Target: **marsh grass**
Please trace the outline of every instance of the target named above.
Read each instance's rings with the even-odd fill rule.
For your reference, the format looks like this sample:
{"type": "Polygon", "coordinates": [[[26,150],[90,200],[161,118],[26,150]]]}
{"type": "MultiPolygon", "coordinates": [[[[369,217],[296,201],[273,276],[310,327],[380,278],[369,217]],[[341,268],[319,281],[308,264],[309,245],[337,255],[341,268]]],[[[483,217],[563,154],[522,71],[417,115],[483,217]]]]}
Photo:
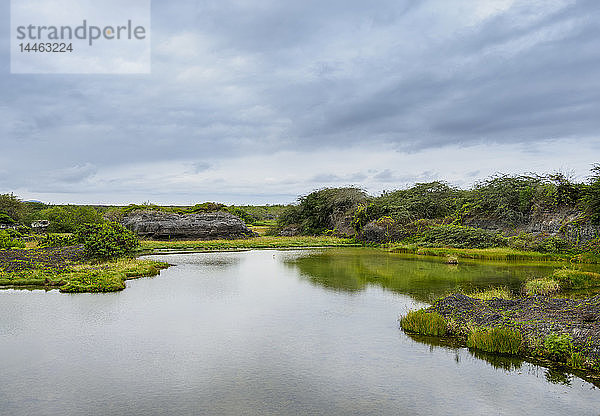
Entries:
{"type": "Polygon", "coordinates": [[[586,289],[600,287],[600,273],[582,271],[574,269],[563,268],[555,270],[553,274],[548,277],[535,279],[527,281],[524,286],[524,292],[529,295],[542,295],[546,296],[555,294],[564,290],[571,290],[586,289]]]}
{"type": "Polygon", "coordinates": [[[530,261],[539,261],[543,262],[550,261],[563,261],[568,259],[568,256],[563,254],[557,254],[522,251],[504,247],[497,248],[477,249],[467,249],[445,248],[446,247],[437,248],[421,247],[417,245],[395,244],[386,246],[389,251],[400,253],[413,254],[429,256],[465,258],[471,259],[484,260],[519,261],[519,260],[530,261]]]}
{"type": "Polygon", "coordinates": [[[483,328],[472,331],[467,338],[467,345],[468,347],[492,353],[509,354],[517,354],[523,341],[521,333],[510,328],[496,327],[491,329],[483,328]]]}
{"type": "Polygon", "coordinates": [[[551,279],[558,281],[561,287],[565,289],[580,289],[600,286],[600,273],[588,272],[571,269],[559,269],[554,272],[551,279]]]}
{"type": "Polygon", "coordinates": [[[304,236],[288,237],[261,236],[245,239],[227,240],[223,239],[219,240],[191,241],[141,241],[140,250],[158,250],[162,249],[175,250],[226,250],[249,249],[266,249],[289,248],[324,247],[337,247],[362,246],[351,239],[328,236],[304,236]]]}
{"type": "Polygon", "coordinates": [[[400,324],[403,330],[423,335],[438,336],[446,336],[448,324],[445,318],[439,314],[435,312],[430,313],[423,309],[415,311],[410,311],[400,319],[400,324]]]}
{"type": "Polygon", "coordinates": [[[488,289],[474,292],[467,295],[470,297],[482,300],[490,300],[494,298],[505,299],[512,299],[513,297],[512,293],[505,287],[501,287],[493,288],[493,287],[488,289]]]}
{"type": "Polygon", "coordinates": [[[539,279],[528,280],[524,285],[524,292],[529,295],[539,295],[546,296],[551,295],[560,291],[560,287],[559,282],[551,278],[537,278],[539,279]]]}

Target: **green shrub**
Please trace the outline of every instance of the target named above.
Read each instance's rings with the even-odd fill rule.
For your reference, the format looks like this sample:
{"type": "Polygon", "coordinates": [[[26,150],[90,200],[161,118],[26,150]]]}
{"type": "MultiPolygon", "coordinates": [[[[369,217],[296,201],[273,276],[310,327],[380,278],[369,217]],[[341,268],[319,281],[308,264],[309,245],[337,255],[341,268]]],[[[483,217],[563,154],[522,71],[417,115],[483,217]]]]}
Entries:
{"type": "Polygon", "coordinates": [[[566,334],[557,335],[559,334],[552,333],[544,339],[544,353],[550,358],[557,361],[566,362],[570,358],[574,351],[573,350],[572,338],[566,334]]]}
{"type": "Polygon", "coordinates": [[[523,339],[521,333],[513,329],[501,327],[497,327],[490,329],[476,329],[470,333],[467,339],[467,347],[493,353],[510,354],[517,354],[522,343],[523,339]]]}
{"type": "Polygon", "coordinates": [[[76,235],[72,234],[64,234],[50,233],[45,235],[40,244],[41,247],[63,247],[77,245],[79,241],[76,235]]]}
{"type": "Polygon", "coordinates": [[[97,292],[111,292],[123,290],[125,287],[126,276],[122,273],[118,271],[106,270],[91,270],[84,273],[75,273],[60,289],[61,292],[72,293],[97,292]]]}
{"type": "Polygon", "coordinates": [[[232,206],[231,206],[224,209],[228,212],[239,217],[243,220],[245,224],[250,225],[255,224],[257,220],[256,218],[243,209],[238,207],[232,206]]]}
{"type": "Polygon", "coordinates": [[[79,227],[85,224],[98,224],[104,221],[102,217],[98,211],[92,207],[86,206],[67,205],[63,206],[55,206],[39,211],[36,219],[50,220],[50,225],[47,232],[56,233],[73,233],[77,231],[79,227]]]}
{"type": "Polygon", "coordinates": [[[589,214],[591,219],[594,224],[600,224],[600,164],[595,164],[591,170],[592,174],[590,178],[589,184],[586,189],[584,199],[586,209],[589,214]]]}
{"type": "Polygon", "coordinates": [[[7,230],[0,230],[0,249],[21,248],[25,248],[25,243],[13,237],[14,234],[7,230]]]}
{"type": "Polygon", "coordinates": [[[197,204],[192,207],[185,210],[186,213],[194,213],[213,212],[226,210],[226,205],[220,203],[212,202],[204,202],[206,203],[197,204]]]}
{"type": "Polygon", "coordinates": [[[11,225],[16,223],[17,222],[6,213],[0,211],[0,224],[6,224],[11,225]]]}
{"type": "Polygon", "coordinates": [[[344,188],[326,188],[315,191],[298,199],[299,204],[287,207],[279,216],[277,228],[281,230],[286,227],[293,226],[297,227],[303,235],[320,235],[324,233],[328,230],[336,229],[340,221],[348,217],[350,226],[352,216],[359,204],[364,203],[369,199],[363,190],[353,187],[346,187],[344,188]]]}
{"type": "Polygon", "coordinates": [[[408,312],[405,316],[400,319],[400,324],[403,330],[424,335],[437,336],[444,336],[447,332],[447,322],[445,318],[436,312],[428,312],[424,309],[408,312]]]}
{"type": "Polygon", "coordinates": [[[21,221],[25,213],[25,206],[21,199],[11,193],[12,194],[0,194],[0,211],[4,213],[9,217],[15,222],[21,221]]]}
{"type": "Polygon", "coordinates": [[[506,239],[500,235],[490,231],[469,227],[450,225],[446,225],[432,228],[426,231],[423,237],[419,240],[419,244],[426,247],[443,247],[466,248],[483,248],[500,247],[506,245],[506,239]]]}
{"type": "Polygon", "coordinates": [[[77,240],[84,245],[86,252],[89,256],[103,258],[112,258],[124,256],[131,252],[139,245],[139,241],[133,232],[117,223],[111,222],[100,224],[85,224],[77,233],[77,240]]]}
{"type": "Polygon", "coordinates": [[[378,198],[372,201],[373,206],[370,210],[372,215],[368,220],[373,220],[383,216],[390,216],[399,223],[403,224],[420,219],[438,219],[453,215],[463,204],[464,197],[466,192],[450,186],[446,182],[438,181],[426,183],[418,183],[407,189],[385,192],[378,198]]]}
{"type": "Polygon", "coordinates": [[[490,300],[495,298],[504,299],[512,299],[513,297],[511,292],[505,287],[500,287],[498,288],[490,288],[486,290],[480,291],[475,292],[468,295],[470,297],[482,300],[490,300]]]}

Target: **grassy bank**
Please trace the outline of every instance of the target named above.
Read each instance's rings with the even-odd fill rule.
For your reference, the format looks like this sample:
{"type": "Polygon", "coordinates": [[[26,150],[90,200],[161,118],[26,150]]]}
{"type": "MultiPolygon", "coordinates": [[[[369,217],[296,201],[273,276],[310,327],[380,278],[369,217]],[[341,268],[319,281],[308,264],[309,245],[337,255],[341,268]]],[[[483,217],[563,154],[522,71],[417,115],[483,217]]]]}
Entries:
{"type": "Polygon", "coordinates": [[[453,294],[437,301],[429,308],[409,312],[400,319],[401,328],[408,333],[438,336],[451,335],[470,349],[500,354],[521,356],[549,362],[575,370],[584,370],[594,377],[600,375],[600,301],[598,297],[579,300],[538,297],[499,298],[480,294],[479,298],[458,294],[453,294]]]}
{"type": "Polygon", "coordinates": [[[195,241],[151,241],[149,240],[140,242],[140,250],[144,251],[161,250],[186,250],[199,251],[222,250],[259,249],[309,248],[310,247],[341,247],[362,246],[351,239],[328,236],[306,236],[284,237],[260,236],[254,238],[234,240],[217,240],[195,241]]]}
{"type": "Polygon", "coordinates": [[[166,263],[149,260],[143,260],[132,258],[125,258],[103,261],[86,260],[76,255],[78,250],[68,247],[63,249],[12,250],[4,252],[0,264],[0,286],[9,287],[26,287],[59,288],[61,292],[75,293],[90,292],[111,292],[125,289],[125,280],[157,275],[161,269],[168,267],[166,263]]]}
{"type": "Polygon", "coordinates": [[[530,280],[525,283],[523,291],[529,295],[544,295],[544,296],[557,294],[561,292],[572,290],[580,290],[600,287],[600,274],[598,273],[564,268],[555,270],[551,276],[530,280]]]}
{"type": "MultiPolygon", "coordinates": [[[[522,251],[504,247],[500,248],[472,249],[462,249],[442,247],[440,248],[420,247],[416,245],[389,244],[381,246],[390,252],[430,256],[449,257],[464,258],[482,260],[513,261],[562,262],[574,260],[574,256],[563,254],[543,253],[531,251],[522,251]]],[[[582,259],[582,262],[591,263],[600,263],[600,258],[589,256],[582,259]]]]}

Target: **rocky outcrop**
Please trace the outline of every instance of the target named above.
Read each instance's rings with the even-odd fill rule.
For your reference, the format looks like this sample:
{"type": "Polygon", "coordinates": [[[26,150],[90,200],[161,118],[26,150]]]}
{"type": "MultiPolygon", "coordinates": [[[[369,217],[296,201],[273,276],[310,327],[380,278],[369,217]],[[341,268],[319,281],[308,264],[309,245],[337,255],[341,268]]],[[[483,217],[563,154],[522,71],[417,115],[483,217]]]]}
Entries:
{"type": "Polygon", "coordinates": [[[593,225],[588,218],[580,212],[575,210],[565,210],[554,212],[542,212],[534,216],[530,224],[526,227],[526,231],[535,234],[547,234],[564,238],[574,242],[583,242],[591,240],[600,236],[600,227],[593,225]]]}
{"type": "Polygon", "coordinates": [[[124,217],[122,224],[143,238],[162,240],[177,239],[186,240],[233,239],[248,238],[256,235],[240,218],[227,212],[215,212],[192,214],[181,214],[156,211],[136,211],[124,217]]]}
{"type": "Polygon", "coordinates": [[[367,242],[380,244],[398,241],[407,236],[397,224],[378,221],[371,221],[364,226],[361,232],[357,237],[359,240],[367,242]]]}
{"type": "Polygon", "coordinates": [[[508,225],[493,219],[466,219],[464,224],[472,227],[485,229],[504,233],[509,235],[521,232],[531,233],[537,235],[554,236],[566,239],[572,242],[577,243],[585,242],[600,237],[600,226],[592,224],[588,216],[578,210],[565,208],[554,211],[542,211],[536,212],[526,224],[518,225],[508,225]]]}

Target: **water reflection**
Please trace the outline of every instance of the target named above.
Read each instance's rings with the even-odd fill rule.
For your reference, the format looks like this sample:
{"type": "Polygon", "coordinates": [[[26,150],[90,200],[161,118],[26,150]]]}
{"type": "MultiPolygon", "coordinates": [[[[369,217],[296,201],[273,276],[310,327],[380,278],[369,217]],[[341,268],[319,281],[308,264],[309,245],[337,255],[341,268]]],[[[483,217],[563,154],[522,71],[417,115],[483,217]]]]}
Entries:
{"type": "MultiPolygon", "coordinates": [[[[496,369],[508,372],[520,372],[525,371],[538,377],[543,374],[545,380],[552,384],[567,386],[571,386],[574,379],[575,375],[558,368],[548,368],[540,366],[541,363],[531,360],[526,360],[518,357],[505,355],[487,353],[483,351],[465,348],[462,342],[458,339],[454,337],[436,337],[405,333],[409,338],[418,343],[429,345],[431,353],[437,348],[449,350],[454,353],[454,360],[459,364],[462,360],[462,354],[466,353],[470,356],[483,361],[490,365],[496,369]]],[[[600,380],[588,377],[583,373],[579,373],[578,376],[586,380],[597,387],[600,387],[600,380]]]]}
{"type": "MultiPolygon", "coordinates": [[[[543,367],[523,363],[522,370],[505,370],[511,366],[493,361],[499,369],[447,340],[426,344],[410,339],[398,328],[397,315],[415,301],[397,291],[411,292],[411,283],[418,287],[417,294],[437,290],[442,279],[435,274],[448,268],[435,261],[400,260],[375,250],[355,250],[356,260],[349,251],[341,251],[339,263],[322,252],[266,251],[191,254],[155,257],[175,265],[154,278],[127,281],[127,289],[119,293],[70,295],[52,291],[0,291],[0,352],[9,359],[0,361],[0,414],[15,416],[38,414],[57,416],[68,414],[137,415],[192,414],[229,415],[399,415],[502,415],[597,414],[598,392],[578,377],[573,377],[570,385],[548,383],[543,367]],[[334,273],[347,261],[353,262],[345,274],[351,283],[335,279],[334,273]],[[325,262],[321,269],[302,259],[315,255],[325,262]],[[413,270],[413,276],[394,277],[398,270],[413,270]],[[308,265],[319,280],[310,277],[308,265]]],[[[453,275],[457,281],[487,284],[476,272],[461,278],[463,262],[453,275]]]]}
{"type": "Polygon", "coordinates": [[[505,286],[514,291],[518,291],[525,280],[529,278],[549,275],[558,265],[554,263],[539,264],[480,262],[469,260],[461,260],[459,265],[447,265],[442,258],[436,258],[388,253],[374,249],[337,249],[314,252],[284,261],[287,267],[297,270],[314,284],[336,291],[359,292],[372,284],[399,293],[407,294],[419,301],[427,302],[453,290],[468,290],[482,289],[492,286],[505,286]]]}

